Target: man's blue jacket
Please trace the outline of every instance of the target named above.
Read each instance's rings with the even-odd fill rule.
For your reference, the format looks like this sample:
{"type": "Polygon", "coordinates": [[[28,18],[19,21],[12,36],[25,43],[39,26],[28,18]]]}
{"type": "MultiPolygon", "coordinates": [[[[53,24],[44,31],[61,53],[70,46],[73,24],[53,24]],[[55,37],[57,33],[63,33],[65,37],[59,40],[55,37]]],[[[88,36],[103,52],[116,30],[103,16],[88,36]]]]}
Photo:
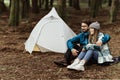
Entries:
{"type": "MultiPolygon", "coordinates": [[[[67,45],[68,49],[72,49],[74,47],[74,43],[78,43],[83,46],[87,45],[88,43],[89,32],[82,32],[80,33],[76,36],[71,39],[70,38],[67,42],[67,45]]],[[[103,44],[108,42],[110,39],[110,35],[108,34],[104,34],[104,36],[101,41],[102,41],[103,44]]]]}

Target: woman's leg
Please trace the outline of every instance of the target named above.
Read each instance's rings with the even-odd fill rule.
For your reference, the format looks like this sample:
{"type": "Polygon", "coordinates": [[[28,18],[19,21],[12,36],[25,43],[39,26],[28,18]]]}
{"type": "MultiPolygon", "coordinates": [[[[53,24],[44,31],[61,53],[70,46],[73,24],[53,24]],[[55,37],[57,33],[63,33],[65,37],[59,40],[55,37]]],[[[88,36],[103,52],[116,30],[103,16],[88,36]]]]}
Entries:
{"type": "Polygon", "coordinates": [[[93,57],[97,62],[98,60],[98,51],[93,51],[93,57]]]}
{"type": "Polygon", "coordinates": [[[81,59],[85,56],[86,52],[81,52],[78,56],[73,62],[71,65],[67,66],[68,69],[73,69],[75,65],[79,64],[80,60],[83,60],[81,59]]]}
{"type": "Polygon", "coordinates": [[[86,54],[82,60],[86,61],[85,62],[89,60],[91,57],[93,53],[93,50],[88,50],[86,53],[86,54]]]}
{"type": "Polygon", "coordinates": [[[80,60],[81,61],[77,64],[71,67],[71,69],[74,69],[80,71],[84,71],[85,70],[84,65],[91,57],[93,52],[93,50],[89,50],[86,52],[81,52],[78,57],[80,60]]]}
{"type": "Polygon", "coordinates": [[[81,60],[83,59],[86,54],[86,52],[82,52],[78,55],[78,59],[81,60]]]}
{"type": "MultiPolygon", "coordinates": [[[[82,52],[82,55],[81,52],[79,56],[78,56],[80,60],[81,61],[77,64],[71,67],[71,69],[74,69],[80,71],[84,71],[85,70],[84,65],[93,55],[94,54],[97,52],[93,53],[95,51],[93,50],[89,50],[86,52],[82,52]],[[81,55],[81,56],[80,57],[80,55],[81,55]],[[84,56],[84,57],[83,58],[83,56],[84,56]],[[81,59],[82,58],[84,59],[81,59]]],[[[97,58],[97,55],[94,56],[97,58]]]]}

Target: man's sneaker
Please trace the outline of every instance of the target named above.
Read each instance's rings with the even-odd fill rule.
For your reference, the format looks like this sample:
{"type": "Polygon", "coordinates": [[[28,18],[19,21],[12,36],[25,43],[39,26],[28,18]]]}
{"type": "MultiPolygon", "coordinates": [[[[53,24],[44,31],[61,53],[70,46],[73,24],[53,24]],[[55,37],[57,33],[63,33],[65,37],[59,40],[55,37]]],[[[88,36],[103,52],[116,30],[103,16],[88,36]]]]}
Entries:
{"type": "Polygon", "coordinates": [[[67,62],[64,60],[60,60],[62,61],[54,61],[55,64],[61,67],[65,67],[68,66],[67,62]]]}

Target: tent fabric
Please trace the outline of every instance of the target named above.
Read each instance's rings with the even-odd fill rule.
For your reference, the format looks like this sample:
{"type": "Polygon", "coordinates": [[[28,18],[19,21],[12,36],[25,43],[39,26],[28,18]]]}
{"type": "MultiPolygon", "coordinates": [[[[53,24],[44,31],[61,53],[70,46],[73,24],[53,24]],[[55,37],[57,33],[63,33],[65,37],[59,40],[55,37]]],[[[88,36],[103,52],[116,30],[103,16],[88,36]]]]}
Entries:
{"type": "Polygon", "coordinates": [[[65,53],[67,49],[67,45],[66,44],[67,40],[75,36],[76,35],[68,26],[59,16],[56,11],[54,7],[53,7],[51,11],[38,22],[32,31],[29,37],[25,43],[25,50],[29,52],[30,53],[32,53],[32,51],[36,51],[47,52],[51,51],[61,53],[65,53]]]}

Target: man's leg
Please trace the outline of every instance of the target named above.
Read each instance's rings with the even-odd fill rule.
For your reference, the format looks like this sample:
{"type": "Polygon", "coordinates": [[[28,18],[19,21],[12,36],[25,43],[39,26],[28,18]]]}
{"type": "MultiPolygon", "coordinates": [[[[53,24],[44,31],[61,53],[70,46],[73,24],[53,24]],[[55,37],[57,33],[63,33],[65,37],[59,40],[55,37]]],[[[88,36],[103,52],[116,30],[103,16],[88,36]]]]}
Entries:
{"type": "Polygon", "coordinates": [[[64,57],[66,61],[67,65],[70,65],[72,60],[74,59],[74,55],[73,57],[72,53],[70,49],[68,49],[64,56],[64,57]]]}
{"type": "MultiPolygon", "coordinates": [[[[72,60],[73,60],[78,56],[73,56],[71,50],[69,48],[64,55],[64,59],[58,61],[54,61],[55,64],[59,66],[65,66],[70,65],[72,60]]],[[[82,49],[82,46],[75,45],[74,48],[78,50],[79,52],[80,53],[82,49]]]]}
{"type": "MultiPolygon", "coordinates": [[[[72,64],[71,63],[71,61],[72,61],[78,57],[78,56],[73,56],[71,50],[69,48],[68,50],[65,54],[65,56],[64,56],[66,60],[68,65],[72,64]]],[[[79,56],[79,54],[81,51],[83,47],[81,46],[75,45],[74,48],[79,51],[78,54],[79,56]]]]}
{"type": "Polygon", "coordinates": [[[74,58],[72,56],[71,50],[69,48],[64,55],[64,58],[60,60],[54,61],[55,64],[62,67],[66,67],[66,66],[71,64],[71,60],[73,60],[70,58],[74,58]]]}

